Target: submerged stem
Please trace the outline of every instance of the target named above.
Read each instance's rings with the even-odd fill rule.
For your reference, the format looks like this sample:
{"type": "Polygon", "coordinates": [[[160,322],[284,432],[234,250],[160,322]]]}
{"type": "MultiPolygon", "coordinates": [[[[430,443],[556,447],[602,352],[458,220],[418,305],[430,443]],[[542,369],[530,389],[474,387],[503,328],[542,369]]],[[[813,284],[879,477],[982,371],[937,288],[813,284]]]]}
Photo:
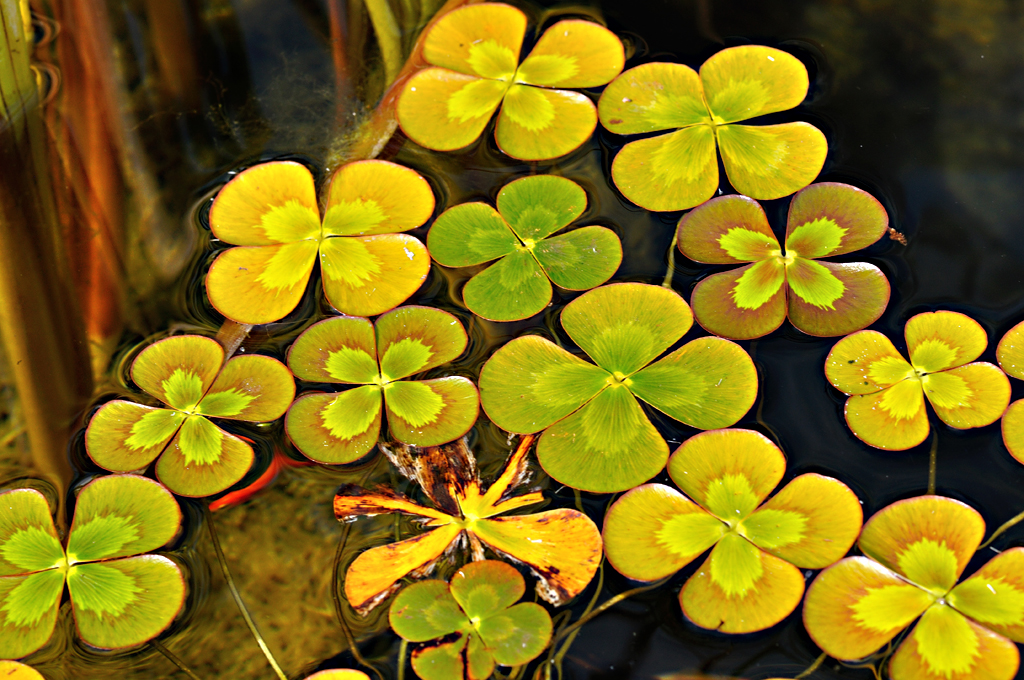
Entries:
{"type": "Polygon", "coordinates": [[[1021,513],[1012,518],[1002,525],[983,543],[979,546],[978,551],[986,548],[992,544],[996,539],[1006,531],[1022,521],[1024,521],[1024,512],[1021,513]]]}
{"type": "Polygon", "coordinates": [[[394,14],[387,0],[365,0],[366,5],[374,31],[376,35],[385,67],[385,81],[389,85],[395,81],[404,63],[401,44],[401,32],[394,14]]]}
{"type": "Polygon", "coordinates": [[[801,680],[804,678],[808,677],[816,671],[824,662],[828,657],[827,653],[822,653],[808,668],[796,676],[794,680],[801,680]]]}
{"type": "Polygon", "coordinates": [[[190,669],[174,654],[168,649],[156,640],[151,640],[149,644],[163,655],[173,664],[190,678],[194,680],[202,680],[190,669]]]}
{"type": "MultiPolygon", "coordinates": [[[[572,644],[580,631],[577,627],[567,638],[562,646],[556,654],[552,662],[556,670],[558,679],[561,680],[562,676],[562,662],[572,644]]],[[[581,620],[588,616],[595,606],[603,588],[604,572],[604,564],[602,563],[599,569],[598,580],[594,594],[581,616],[581,620]]]]}
{"type": "Polygon", "coordinates": [[[669,249],[668,256],[668,265],[666,274],[663,281],[662,286],[672,290],[672,281],[674,273],[674,255],[678,241],[678,229],[674,229],[673,236],[669,249]]]}
{"type": "Polygon", "coordinates": [[[270,665],[280,680],[287,680],[287,676],[283,672],[260,633],[248,611],[234,582],[229,569],[215,529],[213,519],[208,507],[204,505],[204,512],[210,536],[225,578],[232,596],[250,631],[270,665]]]}
{"type": "Polygon", "coordinates": [[[938,435],[937,431],[933,431],[932,444],[929,457],[929,466],[927,492],[930,495],[934,494],[936,489],[937,461],[938,435]]]}
{"type": "Polygon", "coordinates": [[[405,670],[405,660],[408,649],[408,641],[403,638],[400,645],[398,657],[397,680],[404,680],[405,670]]]}
{"type": "Polygon", "coordinates": [[[647,585],[629,590],[611,598],[589,613],[583,616],[573,624],[563,629],[556,637],[555,642],[564,638],[594,618],[613,606],[634,595],[639,594],[657,588],[667,582],[668,578],[665,578],[647,585]]]}

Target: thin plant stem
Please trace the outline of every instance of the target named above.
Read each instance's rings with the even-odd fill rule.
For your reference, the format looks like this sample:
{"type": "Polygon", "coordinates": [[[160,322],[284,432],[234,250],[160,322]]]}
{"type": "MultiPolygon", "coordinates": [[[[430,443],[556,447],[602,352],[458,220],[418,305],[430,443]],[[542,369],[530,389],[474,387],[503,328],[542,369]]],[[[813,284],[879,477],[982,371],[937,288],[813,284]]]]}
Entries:
{"type": "Polygon", "coordinates": [[[983,543],[979,546],[978,551],[985,549],[989,546],[1001,535],[1006,531],[1022,521],[1024,521],[1024,512],[1021,513],[1012,518],[1002,525],[983,543]]]}
{"type": "Polygon", "coordinates": [[[937,464],[938,435],[937,431],[933,431],[932,445],[930,450],[927,492],[930,495],[935,494],[936,486],[937,464]]]}
{"type": "Polygon", "coordinates": [[[215,338],[223,348],[225,353],[225,361],[233,356],[244,341],[253,327],[251,324],[240,324],[229,319],[226,319],[219,330],[215,338]]]}
{"type": "Polygon", "coordinates": [[[239,610],[257,643],[279,680],[288,680],[260,633],[255,623],[249,613],[234,582],[228,566],[214,526],[212,515],[209,510],[208,506],[204,506],[204,512],[210,536],[227,584],[239,610]]]}
{"type": "Polygon", "coordinates": [[[405,661],[408,650],[408,641],[403,638],[400,644],[397,663],[398,664],[397,671],[397,680],[404,680],[405,674],[405,661]]]}
{"type": "Polygon", "coordinates": [[[394,14],[387,0],[364,0],[377,38],[384,64],[386,83],[389,85],[395,81],[404,63],[400,38],[401,32],[394,14]]]}
{"type": "Polygon", "coordinates": [[[26,432],[26,428],[23,424],[14,428],[1,439],[0,440],[0,449],[9,446],[16,439],[24,433],[26,432]]]}
{"type": "Polygon", "coordinates": [[[193,680],[201,680],[198,676],[181,661],[181,659],[174,654],[157,640],[151,640],[149,644],[163,655],[180,670],[193,680]]]}
{"type": "MultiPolygon", "coordinates": [[[[553,659],[553,664],[556,670],[558,679],[561,680],[563,675],[562,668],[562,662],[572,644],[581,630],[577,627],[567,638],[553,659]]],[[[602,563],[599,572],[595,592],[581,618],[585,617],[595,606],[603,588],[604,572],[604,564],[602,563]]]]}
{"type": "Polygon", "coordinates": [[[611,598],[589,613],[583,616],[573,624],[563,629],[556,637],[556,642],[566,637],[603,612],[630,597],[657,588],[667,582],[668,578],[665,578],[648,585],[629,590],[611,598]]]}
{"type": "Polygon", "coordinates": [[[808,677],[821,667],[821,666],[828,657],[827,653],[822,653],[808,668],[798,675],[796,676],[794,680],[801,680],[808,677]]]}
{"type": "MultiPolygon", "coordinates": [[[[384,680],[383,676],[379,670],[365,659],[359,650],[354,636],[345,619],[341,593],[339,589],[341,562],[351,529],[351,523],[346,523],[342,531],[335,554],[332,571],[332,596],[336,617],[345,636],[349,649],[357,663],[372,670],[379,680],[384,680]]],[[[377,465],[371,465],[360,480],[360,485],[364,485],[377,465]]]]}
{"type": "Polygon", "coordinates": [[[678,229],[674,229],[673,236],[668,253],[668,265],[666,274],[663,281],[662,286],[669,289],[672,289],[672,281],[674,274],[674,254],[677,246],[678,236],[678,229]]]}

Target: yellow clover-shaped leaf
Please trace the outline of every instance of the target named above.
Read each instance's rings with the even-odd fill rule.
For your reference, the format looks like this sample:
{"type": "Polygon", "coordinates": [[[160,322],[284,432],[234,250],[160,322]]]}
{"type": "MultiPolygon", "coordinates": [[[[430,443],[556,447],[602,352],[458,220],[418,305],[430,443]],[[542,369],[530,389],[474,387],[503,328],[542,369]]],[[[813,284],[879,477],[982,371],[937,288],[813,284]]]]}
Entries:
{"type": "Polygon", "coordinates": [[[312,174],[301,164],[289,161],[266,162],[241,172],[221,189],[210,211],[210,224],[214,237],[237,246],[221,252],[211,266],[205,283],[211,304],[226,317],[242,324],[263,324],[279,320],[297,307],[318,259],[323,287],[328,302],[342,313],[363,316],[378,315],[404,302],[419,288],[429,272],[430,258],[423,244],[415,237],[401,233],[421,226],[432,214],[435,199],[428,183],[415,171],[386,161],[370,160],[343,165],[331,179],[325,214],[320,218],[312,174]]]}
{"type": "MultiPolygon", "coordinates": [[[[996,354],[1000,366],[1007,375],[1019,379],[1024,379],[1024,321],[1016,325],[1005,334],[998,344],[996,354]]],[[[1012,456],[1024,465],[1024,400],[1018,400],[1010,405],[1002,417],[1001,425],[1004,444],[1012,456]]]]}
{"type": "Polygon", "coordinates": [[[777,329],[787,317],[796,328],[815,337],[844,335],[866,327],[880,317],[889,301],[889,282],[878,267],[864,262],[834,263],[819,258],[846,254],[875,243],[888,229],[887,212],[869,193],[846,184],[826,182],[813,184],[799,191],[791,200],[784,248],[779,244],[759,203],[745,196],[729,195],[712,199],[682,216],[677,227],[678,250],[694,261],[711,264],[745,264],[737,269],[714,274],[701,280],[693,290],[691,302],[696,320],[709,332],[732,339],[754,339],[777,329]]]}
{"type": "Polygon", "coordinates": [[[845,405],[845,418],[853,434],[870,446],[887,450],[905,450],[923,442],[930,430],[925,404],[926,399],[944,423],[958,429],[981,427],[995,422],[1005,411],[1010,399],[1010,384],[1005,374],[992,363],[974,361],[987,347],[987,336],[980,324],[963,314],[946,310],[915,315],[906,323],[905,336],[911,362],[901,356],[888,338],[875,331],[859,331],[840,340],[829,353],[825,366],[826,376],[833,386],[850,396],[845,405]]]}
{"type": "Polygon", "coordinates": [[[761,126],[737,125],[741,121],[793,108],[802,102],[808,90],[808,73],[800,61],[784,51],[762,46],[750,45],[724,49],[706,61],[698,73],[685,65],[659,62],[641,65],[623,73],[604,90],[598,105],[601,123],[612,132],[624,135],[673,130],[667,134],[630,142],[618,153],[611,168],[615,184],[629,200],[649,210],[668,211],[690,208],[710,199],[719,186],[716,146],[720,151],[730,183],[740,193],[760,200],[782,198],[809,184],[821,170],[827,153],[827,140],[819,130],[803,121],[761,126]]]}
{"type": "Polygon", "coordinates": [[[105,403],[93,416],[86,431],[86,452],[98,466],[116,473],[142,469],[158,458],[156,474],[174,494],[199,497],[218,493],[239,481],[251,467],[254,455],[250,444],[218,427],[210,418],[251,422],[269,422],[282,416],[294,398],[295,386],[291,371],[275,358],[253,354],[236,356],[225,362],[223,348],[212,338],[193,335],[166,337],[143,350],[132,363],[131,376],[137,386],[167,407],[153,407],[119,399],[105,403]]]}
{"type": "Polygon", "coordinates": [[[922,496],[899,501],[879,511],[865,525],[858,545],[866,557],[848,557],[820,573],[808,589],[803,615],[807,632],[828,655],[844,660],[860,659],[872,654],[918,620],[910,634],[902,640],[888,665],[891,680],[939,680],[981,678],[988,680],[1011,680],[1019,667],[1019,652],[1013,642],[1024,642],[1024,548],[1012,548],[997,555],[973,575],[957,585],[958,580],[981,541],[986,526],[979,513],[961,502],[938,496],[922,496]]]}
{"type": "Polygon", "coordinates": [[[33,489],[18,489],[0,494],[0,658],[21,658],[41,648],[52,636],[62,595],[67,584],[78,634],[86,644],[103,649],[117,649],[140,645],[160,634],[172,623],[184,604],[185,584],[181,570],[170,558],[146,553],[164,546],[178,534],[182,514],[173,496],[157,482],[137,475],[117,475],[98,478],[83,486],[78,495],[66,550],[59,541],[45,496],[33,489]]]}
{"type": "Polygon", "coordinates": [[[840,481],[816,474],[799,475],[769,500],[765,500],[783,477],[786,461],[781,451],[763,435],[749,430],[725,429],[698,434],[683,443],[670,458],[667,472],[683,493],[663,484],[647,484],[627,492],[607,510],[603,532],[608,562],[626,577],[642,581],[653,581],[671,575],[711,548],[710,556],[683,587],[679,597],[684,614],[697,625],[727,633],[749,633],[773,626],[797,608],[805,587],[800,569],[823,569],[843,557],[855,541],[863,520],[857,496],[840,481]]]}
{"type": "Polygon", "coordinates": [[[397,107],[398,120],[407,137],[424,147],[444,151],[462,148],[477,140],[496,110],[500,109],[494,137],[505,154],[523,160],[538,160],[559,157],[582,145],[597,126],[596,108],[586,95],[561,88],[588,88],[606,84],[622,71],[625,53],[621,42],[612,32],[595,23],[579,20],[561,20],[546,30],[522,64],[518,61],[528,22],[523,11],[502,3],[482,3],[461,7],[446,14],[430,28],[424,42],[423,57],[431,66],[412,76],[402,90],[397,107]]]}

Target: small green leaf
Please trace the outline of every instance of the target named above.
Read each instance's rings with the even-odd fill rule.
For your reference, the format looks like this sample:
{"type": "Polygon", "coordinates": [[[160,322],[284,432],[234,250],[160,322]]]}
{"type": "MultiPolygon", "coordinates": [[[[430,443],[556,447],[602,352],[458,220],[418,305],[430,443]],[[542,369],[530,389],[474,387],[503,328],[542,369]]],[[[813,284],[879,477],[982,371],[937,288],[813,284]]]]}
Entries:
{"type": "Polygon", "coordinates": [[[201,416],[192,416],[189,422],[194,422],[189,439],[182,436],[188,423],[182,429],[159,459],[156,466],[157,477],[169,490],[178,495],[194,497],[202,497],[220,492],[239,481],[251,467],[254,456],[252,448],[239,438],[224,431],[201,416]]]}
{"type": "Polygon", "coordinates": [[[577,489],[599,493],[608,493],[626,490],[647,481],[663,468],[668,458],[668,447],[664,439],[652,425],[631,393],[624,385],[618,384],[607,388],[582,408],[547,429],[537,445],[538,460],[546,472],[557,481],[577,489]]]}
{"type": "Polygon", "coordinates": [[[427,246],[431,255],[439,264],[450,267],[465,267],[484,263],[512,253],[520,243],[508,225],[495,209],[484,203],[467,203],[452,207],[440,215],[432,226],[427,238],[427,246]]]}
{"type": "Polygon", "coordinates": [[[64,553],[57,535],[46,499],[41,493],[32,489],[14,489],[0,494],[0,576],[22,574],[51,568],[63,563],[64,553]]]}
{"type": "Polygon", "coordinates": [[[533,175],[516,180],[503,187],[497,198],[497,209],[514,231],[527,245],[547,237],[564,227],[580,216],[587,206],[586,192],[572,180],[555,175],[533,175]]]}
{"type": "Polygon", "coordinates": [[[500,260],[472,278],[463,289],[463,297],[466,305],[474,314],[493,321],[512,321],[527,318],[540,312],[550,303],[552,290],[549,280],[529,250],[520,249],[500,260]]]}
{"type": "Polygon", "coordinates": [[[93,416],[86,431],[86,450],[90,458],[99,466],[109,471],[124,472],[144,468],[161,454],[184,421],[185,415],[169,409],[158,409],[122,400],[114,400],[103,405],[93,416]]]}
{"type": "Polygon", "coordinates": [[[269,422],[282,416],[294,398],[295,386],[293,375],[287,367],[275,358],[254,354],[236,356],[228,361],[199,405],[196,412],[209,416],[253,422],[269,422]]]}
{"type": "Polygon", "coordinates": [[[171,624],[183,606],[185,593],[184,580],[178,567],[169,559],[156,555],[145,555],[93,564],[79,564],[69,569],[68,582],[77,628],[82,638],[87,644],[103,649],[117,649],[139,645],[157,636],[171,624]]]}
{"type": "Polygon", "coordinates": [[[540,241],[533,251],[544,272],[556,285],[569,290],[588,290],[604,283],[617,271],[622,259],[621,243],[615,233],[605,227],[591,226],[577,229],[561,235],[540,241]]]}
{"type": "Polygon", "coordinates": [[[178,532],[182,516],[178,504],[165,488],[153,480],[134,475],[117,475],[96,478],[80,490],[68,542],[68,559],[70,563],[83,562],[134,555],[156,549],[168,543],[178,532]]]}
{"type": "Polygon", "coordinates": [[[424,680],[461,680],[467,677],[463,651],[468,643],[466,634],[460,634],[458,638],[453,641],[421,647],[414,650],[411,655],[411,665],[417,676],[424,680]]]}
{"type": "Polygon", "coordinates": [[[601,367],[612,373],[628,376],[654,359],[680,338],[692,325],[692,317],[689,307],[677,293],[660,286],[635,283],[610,284],[590,291],[568,304],[562,312],[562,325],[575,342],[601,367]]]}
{"type": "Polygon", "coordinates": [[[427,381],[402,381],[389,384],[384,390],[389,426],[393,437],[398,441],[420,447],[441,445],[459,438],[473,426],[479,410],[479,395],[471,381],[461,376],[451,376],[427,381]]]}
{"type": "Polygon", "coordinates": [[[451,593],[469,619],[479,621],[499,613],[511,606],[521,598],[525,591],[525,584],[523,578],[515,568],[507,563],[491,560],[468,563],[452,577],[450,584],[451,593]]]}
{"type": "Polygon", "coordinates": [[[550,616],[544,608],[538,604],[530,602],[518,604],[492,616],[486,617],[479,623],[480,636],[497,663],[504,666],[517,666],[533,660],[545,649],[551,637],[552,625],[550,616]]]}
{"type": "Polygon", "coordinates": [[[727,427],[738,421],[752,406],[757,394],[757,373],[750,356],[737,344],[720,338],[706,337],[694,340],[652,365],[634,374],[630,381],[630,388],[636,396],[675,419],[694,427],[707,430],[727,427]]]}
{"type": "Polygon", "coordinates": [[[845,289],[843,282],[821,263],[798,257],[787,268],[786,277],[793,293],[811,306],[830,311],[835,309],[834,303],[844,295],[845,289]]]}
{"type": "Polygon", "coordinates": [[[41,648],[51,637],[57,617],[58,605],[63,589],[65,575],[58,569],[51,569],[26,575],[0,577],[0,658],[22,658],[41,648]]]}
{"type": "Polygon", "coordinates": [[[378,376],[376,338],[373,326],[368,319],[350,316],[337,316],[314,324],[305,330],[290,347],[288,354],[288,365],[297,378],[313,382],[371,384],[378,376]]]}
{"type": "Polygon", "coordinates": [[[536,336],[526,336],[512,340],[494,353],[481,370],[480,379],[481,403],[491,420],[500,427],[510,432],[525,434],[539,431],[570,414],[592,398],[607,385],[608,372],[578,358],[546,340],[536,336]]]}
{"type": "Polygon", "coordinates": [[[461,322],[454,315],[438,309],[418,306],[404,306],[391,311],[378,318],[375,324],[378,352],[380,358],[381,378],[385,381],[394,381],[450,362],[462,354],[467,344],[467,336],[461,322]]]}
{"type": "Polygon", "coordinates": [[[376,445],[381,424],[381,389],[375,385],[367,385],[348,390],[339,394],[317,393],[304,395],[297,399],[289,410],[285,420],[286,431],[289,438],[302,454],[315,461],[327,464],[338,464],[351,462],[362,457],[376,445]]]}
{"type": "Polygon", "coordinates": [[[412,584],[401,591],[393,601],[389,611],[389,619],[391,627],[400,637],[411,642],[423,642],[441,637],[469,627],[469,621],[450,592],[448,584],[438,580],[429,580],[412,584]]]}
{"type": "Polygon", "coordinates": [[[220,345],[212,338],[194,335],[181,335],[166,338],[146,347],[133,361],[131,369],[132,380],[143,390],[177,410],[192,410],[213,382],[223,363],[224,353],[220,345]]]}
{"type": "Polygon", "coordinates": [[[885,209],[875,198],[865,191],[849,185],[829,182],[811,184],[797,193],[790,204],[787,227],[786,248],[803,257],[821,257],[827,255],[840,255],[864,248],[879,240],[887,231],[889,222],[885,209]],[[825,243],[819,241],[822,227],[840,235],[841,241],[826,250],[825,243]]]}

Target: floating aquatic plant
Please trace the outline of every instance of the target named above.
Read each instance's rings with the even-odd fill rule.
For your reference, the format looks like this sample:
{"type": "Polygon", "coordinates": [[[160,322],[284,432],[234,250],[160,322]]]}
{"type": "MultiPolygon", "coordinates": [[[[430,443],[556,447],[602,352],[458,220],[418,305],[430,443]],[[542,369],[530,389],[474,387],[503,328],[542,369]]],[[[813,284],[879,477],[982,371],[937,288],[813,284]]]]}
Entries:
{"type": "MultiPolygon", "coordinates": [[[[998,344],[996,353],[999,364],[1005,373],[1012,377],[1024,380],[1024,322],[1020,322],[1005,334],[998,344]]],[[[1004,444],[1012,456],[1024,465],[1024,400],[1018,400],[1010,405],[1002,416],[1001,426],[1004,444]]]]}
{"type": "Polygon", "coordinates": [[[0,678],[4,678],[4,680],[44,680],[43,676],[32,667],[15,661],[7,660],[0,660],[0,678]]]}
{"type": "Polygon", "coordinates": [[[331,464],[352,462],[369,452],[377,442],[382,420],[382,401],[392,439],[416,446],[435,446],[458,439],[474,425],[479,409],[479,396],[474,384],[465,377],[453,376],[424,380],[405,379],[456,359],[466,347],[467,337],[460,320],[446,312],[428,307],[406,306],[384,314],[374,324],[364,318],[345,316],[331,318],[312,325],[297,338],[289,351],[288,363],[297,378],[311,382],[360,385],[339,393],[314,392],[302,395],[290,408],[285,422],[289,438],[303,454],[315,461],[331,464]]]}
{"type": "Polygon", "coordinates": [[[211,265],[205,284],[211,304],[226,317],[244,325],[274,322],[294,310],[304,293],[316,260],[320,260],[323,289],[328,302],[341,313],[363,316],[378,315],[406,301],[426,279],[430,262],[425,246],[415,237],[400,233],[421,226],[431,215],[435,204],[431,186],[415,171],[389,162],[372,160],[343,165],[331,179],[325,212],[321,221],[312,174],[304,165],[288,161],[267,162],[241,172],[222,188],[210,210],[210,228],[217,239],[240,247],[224,250],[211,265]]]}
{"type": "Polygon", "coordinates": [[[485,493],[478,477],[475,459],[463,440],[441,448],[429,448],[421,452],[401,447],[382,447],[401,472],[417,483],[435,507],[422,506],[384,487],[369,491],[350,485],[342,486],[334,500],[334,513],[340,521],[398,511],[424,519],[427,531],[410,538],[361,552],[346,572],[344,590],[350,605],[364,615],[399,587],[397,581],[410,574],[421,576],[431,571],[438,557],[467,539],[474,561],[484,560],[484,546],[497,554],[528,566],[538,579],[537,595],[557,606],[575,597],[592,579],[602,558],[602,544],[599,530],[585,514],[572,509],[555,509],[527,515],[497,516],[544,500],[539,491],[513,495],[528,479],[527,456],[533,437],[526,437],[511,456],[502,472],[485,493]]]}
{"type": "Polygon", "coordinates": [[[759,203],[745,196],[731,195],[713,199],[682,216],[678,224],[677,241],[679,250],[691,260],[711,264],[752,263],[735,270],[714,274],[700,281],[692,292],[691,302],[696,319],[708,332],[734,339],[750,339],[763,336],[779,327],[787,316],[796,328],[815,337],[845,335],[868,326],[881,316],[891,295],[888,280],[876,266],[865,263],[836,263],[817,260],[823,257],[846,254],[873,244],[887,232],[888,220],[883,206],[868,193],[849,185],[818,182],[799,191],[790,204],[784,249],[780,246],[759,203]]]}
{"type": "Polygon", "coordinates": [[[467,146],[478,138],[496,110],[500,109],[495,129],[496,143],[506,155],[525,160],[551,159],[568,153],[588,139],[597,125],[596,107],[586,95],[561,88],[586,88],[604,85],[621,72],[625,60],[622,42],[607,29],[595,23],[578,20],[559,21],[545,31],[522,64],[518,61],[528,22],[524,12],[503,3],[483,3],[461,7],[446,14],[429,29],[423,45],[423,57],[431,66],[411,77],[401,93],[397,108],[398,120],[407,137],[424,147],[445,152],[467,146]]]}
{"type": "Polygon", "coordinates": [[[625,135],[674,130],[670,133],[631,142],[619,152],[612,163],[612,179],[627,199],[649,210],[666,211],[690,208],[710,199],[719,186],[716,144],[730,182],[739,193],[761,200],[782,198],[811,183],[822,168],[827,152],[827,143],[820,130],[805,122],[752,126],[735,123],[792,108],[802,103],[808,89],[808,73],[800,61],[786,52],[762,46],[748,45],[724,49],[707,60],[697,72],[685,65],[659,62],[641,65],[624,72],[606,88],[599,101],[600,122],[612,132],[625,135]]]}
{"type": "Polygon", "coordinates": [[[538,335],[518,337],[499,349],[482,368],[480,376],[481,404],[493,423],[512,433],[542,433],[537,448],[538,459],[547,473],[559,482],[579,489],[597,492],[623,491],[646,481],[663,469],[669,454],[668,446],[637,402],[638,398],[671,417],[698,429],[716,429],[733,425],[752,406],[757,390],[756,371],[748,354],[735,343],[715,337],[697,338],[657,361],[692,325],[691,309],[679,295],[663,287],[634,283],[611,284],[589,291],[567,305],[560,316],[563,327],[575,343],[595,362],[590,364],[538,335]]]}
{"type": "Polygon", "coordinates": [[[107,401],[93,416],[86,431],[86,450],[91,459],[102,468],[119,473],[142,469],[159,457],[155,472],[163,484],[178,495],[199,497],[217,493],[238,482],[251,467],[254,455],[250,445],[214,424],[210,418],[260,423],[274,421],[285,413],[295,394],[293,374],[277,359],[258,355],[237,355],[226,362],[223,348],[213,339],[192,334],[165,338],[144,349],[133,361],[130,372],[133,382],[150,396],[165,404],[168,408],[152,407],[124,400],[107,401]]]}
{"type": "Polygon", "coordinates": [[[137,646],[164,632],[184,605],[185,583],[179,567],[166,557],[144,553],[160,548],[174,538],[180,528],[181,512],[172,495],[157,482],[132,474],[97,478],[80,489],[66,549],[60,543],[45,496],[35,490],[21,489],[0,493],[0,658],[21,658],[41,648],[52,636],[65,583],[68,587],[78,634],[86,644],[106,650],[137,646]]]}
{"type": "Polygon", "coordinates": [[[842,482],[817,474],[801,474],[770,499],[764,501],[784,476],[786,463],[783,453],[765,436],[749,430],[729,429],[697,434],[682,444],[668,461],[668,474],[685,495],[664,484],[648,484],[627,492],[607,510],[603,532],[609,563],[624,576],[641,581],[654,581],[671,575],[712,547],[709,557],[683,587],[678,597],[684,614],[697,625],[727,633],[748,633],[773,626],[797,608],[805,589],[801,569],[823,569],[843,557],[856,539],[863,519],[858,498],[842,482]]]}
{"type": "Polygon", "coordinates": [[[392,629],[405,640],[421,644],[411,653],[412,668],[422,680],[484,680],[492,675],[495,665],[518,666],[533,660],[545,649],[552,633],[552,621],[546,610],[538,604],[530,602],[516,604],[525,592],[524,579],[515,568],[502,562],[487,560],[468,564],[459,569],[447,584],[439,579],[415,583],[402,590],[391,605],[389,618],[392,629]]]}
{"type": "Polygon", "coordinates": [[[825,364],[825,373],[832,385],[850,397],[845,404],[845,418],[853,434],[870,446],[888,450],[905,450],[923,442],[930,430],[925,404],[926,398],[944,424],[960,429],[981,427],[995,422],[1005,412],[1010,396],[1010,386],[1006,375],[992,363],[974,361],[987,347],[987,334],[976,321],[962,314],[947,310],[915,315],[906,324],[905,337],[910,359],[909,363],[899,354],[889,339],[876,331],[861,331],[843,338],[830,351],[825,364]]]}
{"type": "Polygon", "coordinates": [[[427,243],[434,260],[447,267],[466,267],[497,260],[494,264],[472,278],[463,289],[464,304],[476,315],[495,321],[517,320],[537,314],[550,303],[553,283],[568,290],[585,290],[604,284],[614,273],[622,259],[621,243],[613,231],[601,226],[587,226],[556,236],[552,236],[581,215],[587,204],[585,191],[572,180],[552,175],[536,175],[512,181],[497,196],[497,211],[485,203],[467,203],[448,209],[435,222],[428,235],[427,243]]]}
{"type": "Polygon", "coordinates": [[[973,575],[958,585],[957,581],[978,547],[986,527],[980,514],[961,502],[938,496],[921,496],[897,502],[876,513],[865,525],[858,544],[865,556],[845,558],[819,575],[808,589],[803,616],[808,633],[827,654],[843,661],[864,658],[884,646],[917,620],[909,636],[903,639],[889,662],[888,675],[894,680],[942,680],[974,678],[1009,680],[1015,676],[1020,654],[1012,641],[1024,642],[1024,548],[1012,548],[997,555],[973,575]]]}

